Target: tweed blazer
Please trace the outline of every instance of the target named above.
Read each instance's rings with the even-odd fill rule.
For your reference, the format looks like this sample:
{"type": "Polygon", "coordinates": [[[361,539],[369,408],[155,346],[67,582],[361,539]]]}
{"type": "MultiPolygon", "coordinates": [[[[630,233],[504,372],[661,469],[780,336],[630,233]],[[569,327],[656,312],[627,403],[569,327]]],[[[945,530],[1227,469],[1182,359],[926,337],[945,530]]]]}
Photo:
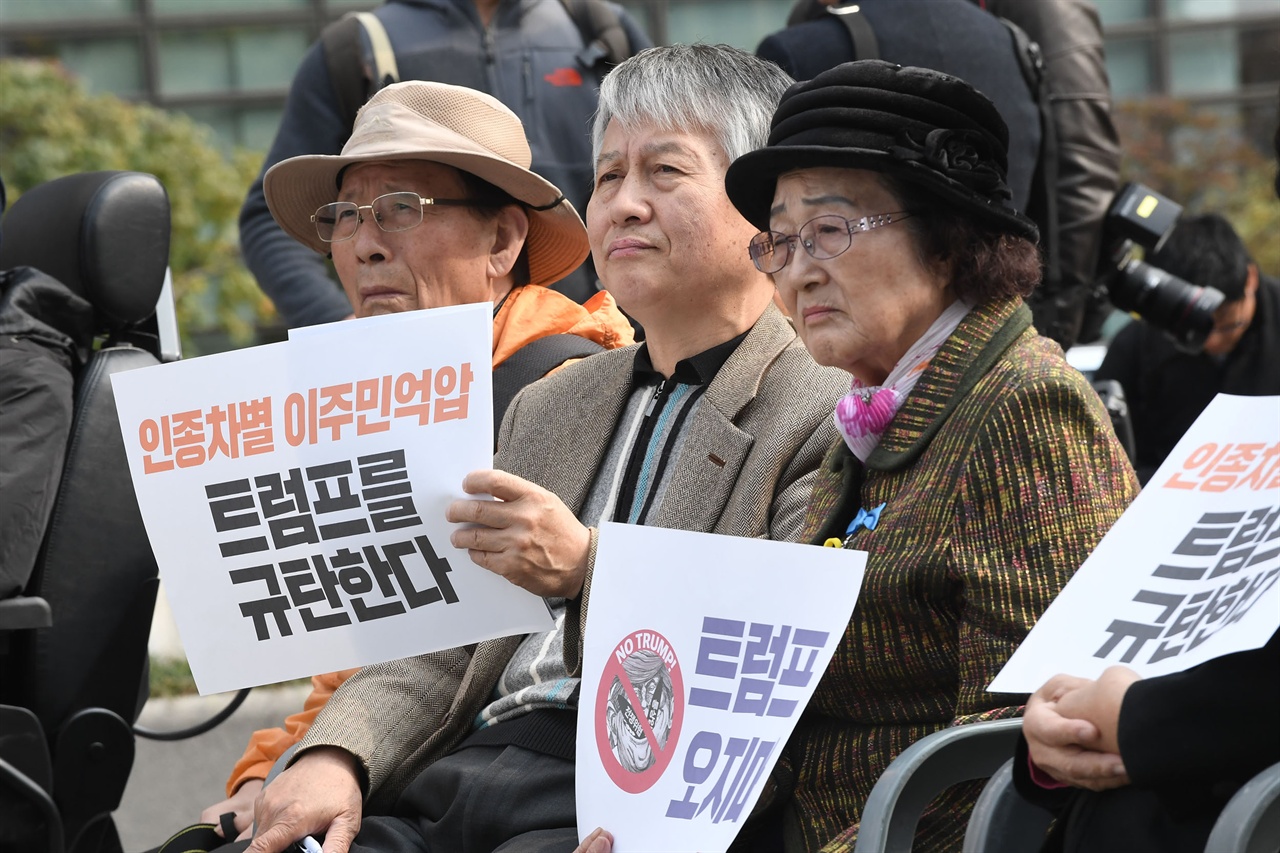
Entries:
{"type": "MultiPolygon", "coordinates": [[[[847,374],[815,364],[782,314],[770,305],[709,385],[687,427],[683,448],[671,469],[664,499],[649,524],[687,530],[795,540],[800,534],[812,486],[826,449],[836,436],[831,416],[835,401],[847,388],[847,374]]],[[[315,746],[336,745],[357,756],[367,776],[366,805],[371,810],[385,809],[420,771],[463,741],[522,637],[516,636],[367,667],[337,690],[299,746],[298,755],[315,746]]],[[[522,390],[511,403],[500,430],[494,466],[526,478],[557,494],[575,514],[581,511],[632,389],[632,370],[637,346],[598,353],[522,390]]],[[[583,592],[567,606],[565,646],[569,671],[577,672],[593,567],[589,565],[583,592]]]]}
{"type": "MultiPolygon", "coordinates": [[[[873,784],[896,755],[918,738],[953,724],[1018,715],[1025,697],[989,694],[984,690],[1046,607],[1137,493],[1137,481],[1100,400],[1083,376],[1066,363],[1058,346],[1032,329],[1029,310],[1017,298],[974,308],[936,354],[864,466],[839,442],[828,455],[815,488],[804,536],[816,544],[832,536],[842,539],[857,510],[885,504],[874,531],[860,529],[845,545],[869,552],[862,591],[845,635],[786,750],[775,781],[785,798],[786,849],[843,853],[854,848],[862,809],[873,784]]],[[[926,810],[917,835],[915,851],[958,850],[978,785],[956,787],[926,810]]]]}

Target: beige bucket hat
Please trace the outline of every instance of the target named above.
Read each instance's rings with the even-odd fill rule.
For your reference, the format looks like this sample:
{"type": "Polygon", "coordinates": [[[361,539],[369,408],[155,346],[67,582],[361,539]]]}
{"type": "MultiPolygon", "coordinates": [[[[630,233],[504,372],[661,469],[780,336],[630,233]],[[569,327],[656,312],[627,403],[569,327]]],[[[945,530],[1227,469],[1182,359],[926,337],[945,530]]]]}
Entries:
{"type": "Polygon", "coordinates": [[[577,268],[589,253],[588,235],[578,213],[555,185],[529,170],[531,154],[520,120],[510,109],[488,94],[463,87],[434,82],[406,81],[382,89],[359,110],[351,136],[339,155],[303,155],[283,160],[269,169],[264,178],[264,191],[270,212],[285,232],[322,255],[331,247],[319,239],[311,218],[318,208],[337,199],[339,173],[348,165],[373,161],[424,160],[445,164],[475,175],[501,189],[526,206],[530,224],[526,247],[532,284],[551,285],[577,268]]]}

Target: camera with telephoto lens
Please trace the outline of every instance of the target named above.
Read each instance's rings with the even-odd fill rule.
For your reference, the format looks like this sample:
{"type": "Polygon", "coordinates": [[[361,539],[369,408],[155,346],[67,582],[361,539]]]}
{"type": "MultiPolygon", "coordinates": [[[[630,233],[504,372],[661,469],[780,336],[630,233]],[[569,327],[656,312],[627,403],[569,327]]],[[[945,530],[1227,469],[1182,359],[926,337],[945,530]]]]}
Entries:
{"type": "Polygon", "coordinates": [[[1158,250],[1172,231],[1182,211],[1181,206],[1140,183],[1127,183],[1115,196],[1104,219],[1101,281],[1105,286],[1111,303],[1119,309],[1133,313],[1168,334],[1181,349],[1193,353],[1200,352],[1214,325],[1214,312],[1225,300],[1224,294],[1216,288],[1189,283],[1138,258],[1138,246],[1148,255],[1158,250]]]}

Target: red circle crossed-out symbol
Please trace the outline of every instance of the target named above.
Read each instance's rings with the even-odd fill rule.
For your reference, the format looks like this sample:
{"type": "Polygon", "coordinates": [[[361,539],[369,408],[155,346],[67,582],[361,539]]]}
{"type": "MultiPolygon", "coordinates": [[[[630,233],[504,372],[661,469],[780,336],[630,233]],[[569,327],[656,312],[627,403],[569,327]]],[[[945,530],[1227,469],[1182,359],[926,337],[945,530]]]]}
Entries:
{"type": "Polygon", "coordinates": [[[639,630],[627,635],[609,655],[598,687],[595,712],[595,729],[598,750],[605,770],[617,786],[628,793],[640,793],[652,787],[663,774],[675,753],[683,717],[684,696],[682,674],[674,650],[662,635],[650,630],[639,630]],[[636,685],[627,671],[627,665],[635,671],[638,664],[658,673],[636,685]],[[670,688],[664,685],[659,666],[669,676],[670,688]],[[623,764],[623,752],[632,766],[623,764]],[[669,732],[664,722],[669,715],[669,732]]]}

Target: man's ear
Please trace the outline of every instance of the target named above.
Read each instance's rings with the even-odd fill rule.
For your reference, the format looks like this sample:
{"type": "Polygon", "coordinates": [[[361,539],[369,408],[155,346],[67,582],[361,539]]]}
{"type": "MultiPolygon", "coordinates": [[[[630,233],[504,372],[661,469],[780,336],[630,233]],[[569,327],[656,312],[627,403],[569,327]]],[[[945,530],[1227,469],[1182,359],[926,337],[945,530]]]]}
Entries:
{"type": "Polygon", "coordinates": [[[499,210],[494,220],[495,225],[494,238],[489,257],[488,273],[491,278],[500,279],[510,274],[514,268],[526,241],[529,228],[528,215],[524,209],[515,205],[508,205],[499,210]]]}
{"type": "Polygon", "coordinates": [[[1248,263],[1245,289],[1242,296],[1251,296],[1255,295],[1259,285],[1259,271],[1256,263],[1248,263]]]}

